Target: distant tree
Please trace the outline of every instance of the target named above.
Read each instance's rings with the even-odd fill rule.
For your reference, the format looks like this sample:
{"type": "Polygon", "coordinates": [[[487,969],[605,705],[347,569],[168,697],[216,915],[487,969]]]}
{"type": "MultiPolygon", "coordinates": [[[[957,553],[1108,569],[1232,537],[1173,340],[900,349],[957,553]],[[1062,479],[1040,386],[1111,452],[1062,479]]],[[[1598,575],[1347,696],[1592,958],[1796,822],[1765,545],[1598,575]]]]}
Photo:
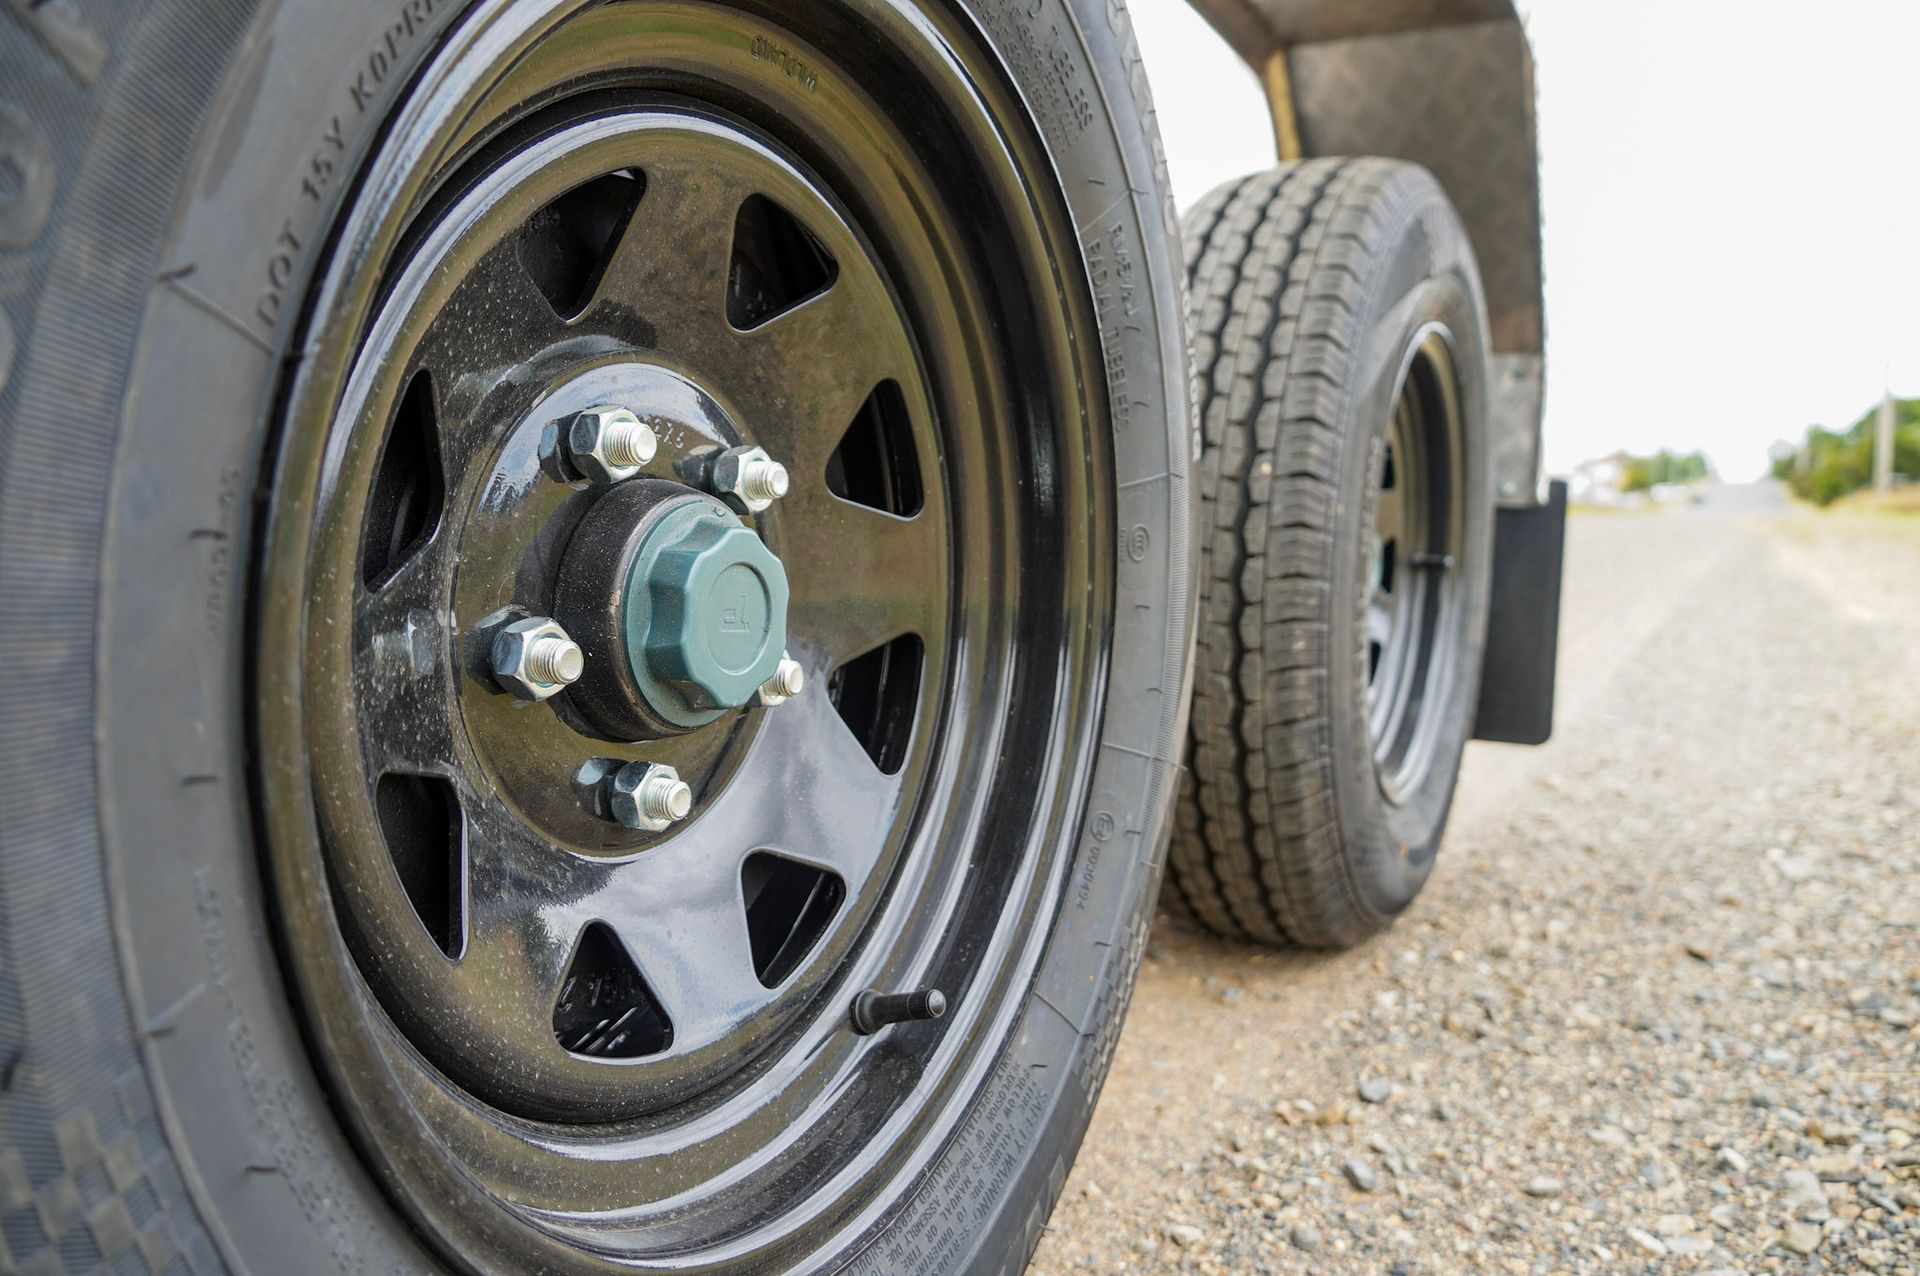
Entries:
{"type": "MultiPolygon", "coordinates": [[[[1878,411],[1877,403],[1844,429],[1836,431],[1817,425],[1809,427],[1798,453],[1775,456],[1773,475],[1787,483],[1796,494],[1823,507],[1872,482],[1873,445],[1878,411]]],[[[1909,478],[1920,479],[1920,399],[1895,400],[1894,472],[1909,478]]]]}
{"type": "Polygon", "coordinates": [[[1684,483],[1707,477],[1709,464],[1705,455],[1697,451],[1682,454],[1668,449],[1662,449],[1652,455],[1629,457],[1624,468],[1622,488],[1628,492],[1645,491],[1661,483],[1684,483]]]}

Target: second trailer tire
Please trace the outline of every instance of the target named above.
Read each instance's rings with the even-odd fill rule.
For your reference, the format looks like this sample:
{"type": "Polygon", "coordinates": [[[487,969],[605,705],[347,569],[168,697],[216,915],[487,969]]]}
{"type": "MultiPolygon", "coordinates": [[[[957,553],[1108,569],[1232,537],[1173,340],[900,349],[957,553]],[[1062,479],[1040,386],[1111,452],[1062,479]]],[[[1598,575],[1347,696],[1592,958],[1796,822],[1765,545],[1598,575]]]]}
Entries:
{"type": "Polygon", "coordinates": [[[1188,781],[1168,874],[1168,904],[1217,934],[1273,945],[1347,947],[1388,926],[1425,885],[1444,828],[1477,696],[1491,571],[1492,508],[1486,427],[1488,321],[1468,237],[1434,177],[1413,164],[1365,157],[1286,164],[1217,189],[1185,218],[1193,315],[1197,417],[1202,427],[1201,605],[1188,781]]]}

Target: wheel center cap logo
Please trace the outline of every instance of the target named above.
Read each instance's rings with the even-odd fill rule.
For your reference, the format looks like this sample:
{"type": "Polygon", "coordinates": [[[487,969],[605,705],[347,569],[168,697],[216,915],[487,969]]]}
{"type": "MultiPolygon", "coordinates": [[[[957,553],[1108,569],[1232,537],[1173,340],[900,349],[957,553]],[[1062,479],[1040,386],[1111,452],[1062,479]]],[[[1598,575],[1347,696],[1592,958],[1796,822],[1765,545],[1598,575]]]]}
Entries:
{"type": "Polygon", "coordinates": [[[743,673],[756,663],[766,647],[771,607],[766,581],[756,568],[745,563],[731,563],[720,572],[704,609],[711,619],[707,634],[709,649],[716,662],[730,673],[743,673]]]}

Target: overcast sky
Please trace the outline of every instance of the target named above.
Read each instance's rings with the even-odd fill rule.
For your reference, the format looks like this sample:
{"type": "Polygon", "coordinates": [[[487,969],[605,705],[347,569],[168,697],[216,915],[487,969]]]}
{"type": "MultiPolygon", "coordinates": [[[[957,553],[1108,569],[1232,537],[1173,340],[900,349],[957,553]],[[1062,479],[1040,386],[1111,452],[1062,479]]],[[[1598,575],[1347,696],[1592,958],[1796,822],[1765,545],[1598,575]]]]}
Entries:
{"type": "MultiPolygon", "coordinates": [[[[1807,423],[1846,424],[1878,398],[1885,374],[1897,394],[1920,395],[1920,9],[1912,0],[1824,0],[1820,4],[1723,0],[1522,0],[1536,59],[1543,189],[1548,348],[1547,462],[1556,471],[1613,449],[1704,448],[1728,478],[1750,478],[1764,469],[1769,443],[1798,436],[1807,423]]],[[[1177,200],[1183,210],[1218,182],[1272,164],[1274,148],[1254,77],[1181,0],[1131,0],[1160,114],[1177,200]]]]}

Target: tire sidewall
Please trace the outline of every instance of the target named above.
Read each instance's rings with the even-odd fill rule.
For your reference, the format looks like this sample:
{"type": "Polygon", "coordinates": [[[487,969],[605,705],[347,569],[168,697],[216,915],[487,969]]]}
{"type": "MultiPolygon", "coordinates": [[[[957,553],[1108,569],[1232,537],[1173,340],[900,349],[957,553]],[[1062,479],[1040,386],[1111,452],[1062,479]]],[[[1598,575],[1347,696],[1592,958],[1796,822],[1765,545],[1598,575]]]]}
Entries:
{"type": "MultiPolygon", "coordinates": [[[[99,602],[88,644],[97,688],[92,719],[71,724],[96,747],[98,835],[128,1017],[97,1031],[138,1045],[158,1111],[214,1248],[237,1268],[287,1272],[427,1270],[437,1265],[361,1161],[330,1108],[277,960],[254,835],[245,690],[247,577],[257,525],[256,483],[299,323],[298,303],[326,249],[326,231],[398,92],[460,14],[457,0],[331,0],[326,6],[285,3],[222,18],[152,9],[117,50],[127,65],[101,113],[104,136],[140,137],[142,118],[181,123],[175,151],[151,146],[148,196],[172,215],[144,238],[113,245],[114,219],[70,218],[55,242],[47,296],[66,290],[79,313],[105,315],[106,368],[119,382],[109,485],[91,495],[103,524],[97,560],[49,565],[91,581],[99,602]],[[121,276],[87,272],[102,252],[130,262],[121,276]],[[163,81],[170,108],[142,102],[163,81]]],[[[1185,712],[1192,618],[1186,388],[1176,233],[1133,36],[1118,4],[980,2],[970,10],[1019,86],[1051,152],[1080,239],[1113,405],[1119,545],[1107,708],[1081,832],[1059,891],[1064,901],[1028,1001],[972,1109],[909,1203],[842,1241],[876,1270],[1017,1265],[1036,1243],[1104,1076],[1152,911],[1185,712]]],[[[22,400],[55,403],[66,331],[55,326],[28,338],[16,371],[22,400]]],[[[66,198],[113,208],[114,166],[90,152],[66,198]]],[[[25,511],[58,495],[11,483],[5,499],[25,511]]],[[[58,432],[53,413],[20,413],[17,432],[58,432]]]]}
{"type": "MultiPolygon", "coordinates": [[[[117,35],[118,74],[104,86],[99,122],[66,195],[68,212],[21,372],[23,399],[52,398],[71,333],[47,321],[48,309],[65,304],[87,321],[116,406],[108,481],[88,495],[102,526],[96,559],[48,565],[91,578],[98,598],[92,634],[93,721],[81,727],[96,745],[98,846],[125,1004],[99,1020],[95,1047],[60,1061],[78,1072],[111,1065],[121,1041],[134,1051],[193,1208],[172,1210],[171,1231],[183,1251],[213,1251],[231,1268],[292,1273],[430,1271],[437,1265],[388,1202],[333,1117],[277,960],[253,833],[245,693],[247,593],[259,476],[283,368],[296,360],[297,307],[339,203],[405,81],[459,14],[454,0],[332,0],[326,5],[150,6],[117,35]]],[[[13,422],[21,439],[62,424],[26,411],[13,422]]],[[[7,491],[5,501],[32,504],[40,494],[7,491]]]]}
{"type": "Polygon", "coordinates": [[[1356,368],[1365,369],[1348,401],[1336,544],[1353,548],[1337,567],[1330,604],[1339,639],[1329,644],[1330,686],[1338,690],[1332,708],[1332,742],[1343,763],[1334,768],[1336,802],[1348,849],[1346,864],[1356,901],[1380,925],[1407,908],[1429,876],[1448,815],[1478,690],[1491,572],[1492,504],[1486,418],[1488,385],[1487,326],[1480,282],[1465,234],[1435,180],[1410,166],[1384,197],[1386,251],[1373,263],[1371,288],[1356,325],[1356,368]],[[1452,633],[1436,636],[1458,652],[1450,696],[1440,706],[1431,765],[1426,774],[1397,804],[1388,800],[1380,784],[1368,728],[1366,611],[1368,591],[1367,545],[1378,497],[1377,478],[1392,412],[1414,343],[1434,323],[1447,330],[1462,414],[1464,537],[1458,603],[1452,614],[1452,633]]]}
{"type": "Polygon", "coordinates": [[[1055,927],[1011,1038],[964,1123],[910,1201],[850,1271],[1019,1271],[1033,1250],[1062,1187],[1107,1072],[1151,924],[1172,819],[1191,694],[1196,579],[1195,514],[1188,471],[1197,448],[1191,429],[1181,240],[1139,50],[1122,0],[965,0],[966,7],[1010,72],[1045,143],[1076,228],[1100,335],[1112,420],[1119,538],[1107,694],[1095,765],[1055,927]],[[970,1213],[986,1225],[972,1235],[953,1223],[970,1213]]]}

